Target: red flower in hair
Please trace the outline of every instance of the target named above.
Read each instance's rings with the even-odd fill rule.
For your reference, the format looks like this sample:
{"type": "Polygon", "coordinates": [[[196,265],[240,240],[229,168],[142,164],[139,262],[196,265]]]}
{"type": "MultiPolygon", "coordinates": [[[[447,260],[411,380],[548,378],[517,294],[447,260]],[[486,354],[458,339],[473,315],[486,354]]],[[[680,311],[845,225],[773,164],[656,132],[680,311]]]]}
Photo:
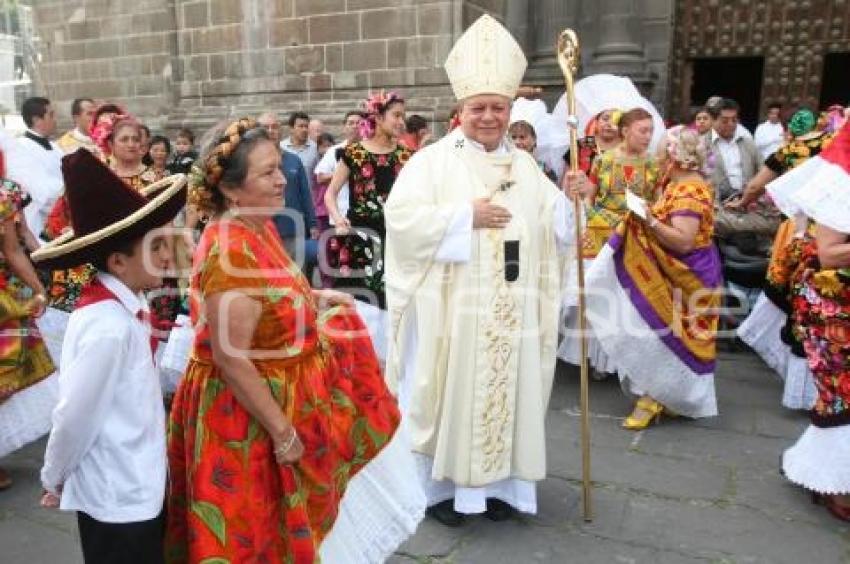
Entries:
{"type": "Polygon", "coordinates": [[[109,149],[108,143],[115,129],[116,124],[123,122],[137,123],[136,118],[129,114],[121,113],[112,115],[106,114],[100,117],[97,123],[91,128],[90,135],[93,141],[101,151],[104,156],[110,156],[111,152],[109,149]]]}

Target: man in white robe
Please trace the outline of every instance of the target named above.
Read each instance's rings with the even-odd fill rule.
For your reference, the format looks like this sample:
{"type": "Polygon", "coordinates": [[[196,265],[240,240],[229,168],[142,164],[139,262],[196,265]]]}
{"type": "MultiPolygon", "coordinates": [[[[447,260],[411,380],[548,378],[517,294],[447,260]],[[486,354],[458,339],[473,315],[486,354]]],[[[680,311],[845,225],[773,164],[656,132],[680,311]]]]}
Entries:
{"type": "Polygon", "coordinates": [[[24,208],[24,214],[29,229],[38,238],[46,223],[47,218],[53,206],[62,193],[64,185],[61,169],[61,160],[64,153],[49,137],[56,131],[56,119],[54,110],[48,99],[39,97],[33,97],[24,101],[21,109],[22,117],[27,127],[26,133],[18,139],[19,145],[27,152],[30,160],[38,165],[42,172],[38,177],[25,180],[22,185],[31,198],[31,203],[24,208]]]}
{"type": "Polygon", "coordinates": [[[481,513],[498,520],[510,517],[515,510],[536,513],[536,482],[546,475],[544,420],[554,374],[558,316],[564,260],[572,231],[572,208],[563,193],[547,179],[531,155],[512,146],[506,139],[512,101],[527,65],[519,45],[499,23],[485,14],[460,39],[447,59],[446,68],[458,101],[461,126],[446,137],[416,153],[400,173],[386,203],[386,280],[390,335],[386,377],[399,396],[433,517],[450,526],[462,524],[465,514],[481,513]]]}

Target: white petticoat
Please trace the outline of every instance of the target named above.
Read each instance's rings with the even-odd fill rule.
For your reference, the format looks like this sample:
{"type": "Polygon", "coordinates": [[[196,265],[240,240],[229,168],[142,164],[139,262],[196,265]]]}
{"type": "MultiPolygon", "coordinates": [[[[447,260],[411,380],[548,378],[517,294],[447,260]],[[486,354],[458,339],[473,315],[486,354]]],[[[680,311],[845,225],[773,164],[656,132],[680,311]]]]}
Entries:
{"type": "Polygon", "coordinates": [[[366,325],[376,353],[381,362],[386,362],[386,355],[388,343],[387,328],[389,324],[389,317],[387,311],[361,301],[355,299],[355,306],[359,315],[366,325]]]}
{"type": "MultiPolygon", "coordinates": [[[[580,348],[581,342],[578,335],[578,307],[568,307],[562,313],[562,326],[563,336],[557,352],[558,358],[570,364],[578,366],[580,362],[580,348]]],[[[599,373],[613,373],[617,371],[614,361],[604,351],[592,331],[587,331],[587,356],[589,365],[599,373]]]]}
{"type": "MultiPolygon", "coordinates": [[[[0,457],[7,455],[38,439],[50,431],[52,423],[52,413],[58,401],[59,390],[58,373],[55,372],[43,380],[15,394],[0,405],[0,457]]],[[[49,307],[45,313],[36,323],[55,365],[59,365],[62,341],[69,314],[49,307]]]]}
{"type": "Polygon", "coordinates": [[[189,316],[179,315],[175,321],[175,326],[170,330],[168,341],[158,347],[156,355],[156,363],[159,369],[161,385],[163,393],[174,393],[187,368],[195,336],[189,316]]]}
{"type": "Polygon", "coordinates": [[[341,503],[337,520],[319,549],[323,563],[367,564],[384,562],[402,543],[414,533],[425,512],[426,498],[420,483],[416,478],[417,468],[403,424],[387,446],[351,480],[341,503]]]}
{"type": "Polygon", "coordinates": [[[850,494],[850,425],[826,428],[822,428],[810,425],[798,440],[795,445],[785,451],[782,460],[783,471],[790,481],[812,491],[822,494],[831,495],[850,494]]]}
{"type": "Polygon", "coordinates": [[[737,331],[738,336],[758,354],[766,364],[784,380],[782,405],[791,409],[810,410],[817,399],[817,390],[807,360],[792,353],[790,347],[781,340],[781,330],[787,320],[787,315],[770,300],[765,294],[761,293],[749,315],[740,326],[737,331]]]}
{"type": "Polygon", "coordinates": [[[592,268],[588,275],[588,288],[593,288],[587,297],[589,323],[605,353],[609,356],[625,390],[637,396],[648,395],[680,415],[696,418],[718,415],[713,374],[697,374],[673,353],[646,322],[632,303],[620,284],[616,273],[611,246],[605,245],[595,260],[592,268]]]}

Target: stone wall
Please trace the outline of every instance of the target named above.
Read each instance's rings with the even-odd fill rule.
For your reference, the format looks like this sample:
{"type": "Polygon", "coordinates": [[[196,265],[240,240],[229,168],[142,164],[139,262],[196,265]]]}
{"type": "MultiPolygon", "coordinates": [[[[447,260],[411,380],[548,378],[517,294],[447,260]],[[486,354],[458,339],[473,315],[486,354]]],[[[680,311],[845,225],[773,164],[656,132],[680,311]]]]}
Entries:
{"type": "Polygon", "coordinates": [[[664,61],[669,41],[662,24],[669,21],[671,0],[580,0],[304,0],[32,0],[41,59],[36,89],[53,99],[66,122],[71,99],[88,95],[122,102],[157,129],[187,126],[200,130],[224,118],[273,110],[284,114],[301,108],[333,125],[371,91],[385,87],[400,90],[408,100],[408,109],[442,124],[454,102],[442,65],[459,33],[485,11],[506,22],[525,49],[531,62],[527,82],[545,87],[550,103],[563,91],[563,82],[553,56],[554,36],[567,25],[577,28],[585,46],[585,71],[614,70],[636,75],[657,101],[663,101],[663,91],[652,88],[666,85],[664,61]],[[595,56],[610,35],[608,43],[607,59],[595,56]]]}
{"type": "Polygon", "coordinates": [[[115,100],[127,104],[132,111],[156,122],[163,122],[175,102],[173,86],[174,44],[174,5],[167,0],[40,0],[34,3],[34,17],[42,60],[35,78],[36,92],[44,93],[53,101],[60,115],[66,118],[70,112],[70,103],[75,97],[86,96],[115,100]]]}
{"type": "Polygon", "coordinates": [[[223,118],[271,109],[284,113],[303,108],[320,117],[336,122],[346,110],[356,106],[372,89],[397,88],[408,96],[410,110],[442,121],[452,98],[442,66],[456,36],[455,1],[364,0],[34,0],[34,15],[42,59],[35,88],[52,99],[66,122],[72,98],[90,96],[119,101],[153,125],[171,129],[185,125],[201,129],[223,118]]]}

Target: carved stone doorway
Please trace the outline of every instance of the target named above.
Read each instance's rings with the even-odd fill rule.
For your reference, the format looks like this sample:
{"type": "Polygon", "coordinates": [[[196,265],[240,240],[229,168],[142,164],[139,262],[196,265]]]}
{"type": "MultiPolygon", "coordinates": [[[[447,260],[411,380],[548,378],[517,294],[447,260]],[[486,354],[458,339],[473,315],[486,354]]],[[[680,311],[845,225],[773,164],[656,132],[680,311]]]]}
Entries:
{"type": "Polygon", "coordinates": [[[691,80],[689,96],[691,106],[701,106],[711,96],[717,95],[733,99],[741,105],[740,122],[752,131],[759,122],[759,108],[761,101],[761,95],[764,65],[764,57],[725,57],[723,58],[697,58],[690,61],[691,71],[691,80]]]}
{"type": "Polygon", "coordinates": [[[845,106],[850,104],[850,52],[837,52],[827,54],[824,59],[824,66],[820,98],[820,108],[824,109],[833,104],[840,104],[845,106]]]}

